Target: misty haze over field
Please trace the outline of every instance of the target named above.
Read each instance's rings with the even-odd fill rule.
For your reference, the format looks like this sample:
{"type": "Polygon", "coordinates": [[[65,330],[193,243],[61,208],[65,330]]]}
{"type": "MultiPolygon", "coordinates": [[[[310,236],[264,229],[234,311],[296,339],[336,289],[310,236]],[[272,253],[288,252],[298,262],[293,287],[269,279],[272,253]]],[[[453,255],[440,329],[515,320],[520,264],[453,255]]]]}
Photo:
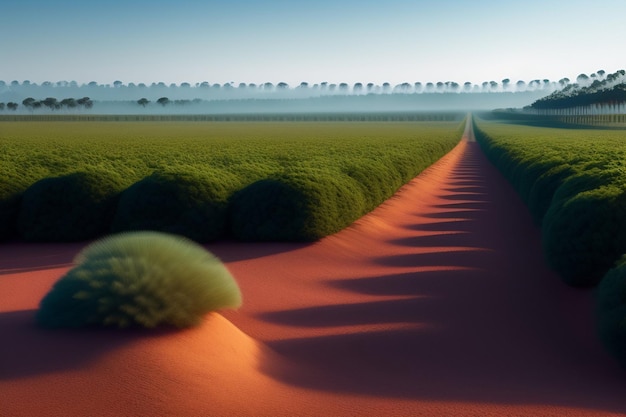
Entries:
{"type": "MultiPolygon", "coordinates": [[[[366,112],[491,110],[497,108],[520,108],[526,106],[556,90],[559,84],[545,80],[535,80],[528,83],[521,81],[514,84],[505,79],[501,84],[493,81],[478,85],[467,83],[461,85],[455,82],[419,83],[404,83],[393,86],[388,83],[381,85],[356,83],[352,85],[324,83],[310,85],[304,82],[296,87],[291,87],[285,83],[241,84],[228,83],[223,85],[205,82],[192,85],[188,83],[174,84],[155,83],[151,85],[116,82],[111,85],[92,83],[79,85],[75,82],[46,82],[38,84],[27,81],[0,82],[0,103],[17,103],[18,107],[12,110],[15,114],[82,114],[216,114],[241,113],[273,113],[366,112]],[[89,106],[82,106],[87,97],[89,106]]],[[[3,108],[1,113],[7,113],[9,109],[3,108]]]]}

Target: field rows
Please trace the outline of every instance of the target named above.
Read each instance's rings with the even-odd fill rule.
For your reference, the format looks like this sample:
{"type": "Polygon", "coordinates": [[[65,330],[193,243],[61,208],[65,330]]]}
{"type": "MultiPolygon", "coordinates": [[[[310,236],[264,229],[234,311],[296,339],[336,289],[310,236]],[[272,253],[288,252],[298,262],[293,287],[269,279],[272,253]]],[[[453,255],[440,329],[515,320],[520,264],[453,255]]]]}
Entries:
{"type": "Polygon", "coordinates": [[[338,231],[388,198],[401,186],[450,150],[459,140],[462,127],[459,122],[333,123],[284,122],[276,123],[164,122],[160,123],[122,122],[57,122],[32,123],[8,122],[0,124],[0,234],[5,240],[16,236],[33,241],[56,241],[83,240],[112,231],[150,229],[176,232],[200,241],[212,240],[231,233],[242,240],[313,240],[338,231]]]}

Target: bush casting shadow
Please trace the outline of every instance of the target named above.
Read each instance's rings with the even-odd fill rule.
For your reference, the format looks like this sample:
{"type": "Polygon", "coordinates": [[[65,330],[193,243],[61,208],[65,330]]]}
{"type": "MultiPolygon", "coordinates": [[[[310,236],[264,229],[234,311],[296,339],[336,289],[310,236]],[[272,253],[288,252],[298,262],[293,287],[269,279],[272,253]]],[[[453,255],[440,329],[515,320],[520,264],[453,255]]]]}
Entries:
{"type": "Polygon", "coordinates": [[[42,327],[78,327],[92,325],[115,326],[121,327],[138,326],[152,328],[162,324],[178,327],[187,327],[199,324],[203,316],[209,312],[225,308],[238,308],[241,304],[241,296],[238,286],[229,272],[220,260],[200,246],[187,239],[156,232],[135,232],[115,235],[93,243],[78,254],[75,260],[76,266],[57,282],[52,289],[42,300],[36,318],[42,327]]]}

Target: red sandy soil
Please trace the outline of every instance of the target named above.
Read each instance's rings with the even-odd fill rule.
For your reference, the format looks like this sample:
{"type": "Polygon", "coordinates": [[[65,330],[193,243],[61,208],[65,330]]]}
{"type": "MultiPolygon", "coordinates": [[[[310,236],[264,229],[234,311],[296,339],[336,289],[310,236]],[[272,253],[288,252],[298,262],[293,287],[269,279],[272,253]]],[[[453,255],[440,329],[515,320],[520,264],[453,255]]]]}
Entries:
{"type": "Polygon", "coordinates": [[[594,332],[592,293],[567,287],[543,264],[539,232],[515,192],[487,161],[469,132],[454,150],[399,191],[393,198],[343,231],[313,244],[257,243],[217,243],[206,247],[223,259],[237,279],[244,295],[244,308],[209,315],[201,327],[181,331],[43,330],[34,326],[34,314],[41,298],[70,266],[72,258],[85,244],[62,245],[6,244],[0,248],[0,416],[486,416],[597,416],[626,415],[626,373],[604,352],[594,332]]]}

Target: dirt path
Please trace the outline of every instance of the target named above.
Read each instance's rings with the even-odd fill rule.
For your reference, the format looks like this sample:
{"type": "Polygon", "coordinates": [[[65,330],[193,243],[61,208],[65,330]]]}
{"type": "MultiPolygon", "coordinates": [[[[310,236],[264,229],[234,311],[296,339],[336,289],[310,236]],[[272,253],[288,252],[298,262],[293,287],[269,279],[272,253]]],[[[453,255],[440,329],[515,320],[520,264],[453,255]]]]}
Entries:
{"type": "Polygon", "coordinates": [[[385,398],[540,407],[544,413],[551,407],[575,407],[589,410],[626,412],[626,402],[623,398],[626,377],[602,350],[593,331],[591,294],[566,287],[543,263],[539,234],[517,194],[483,155],[468,124],[465,140],[450,154],[403,189],[397,196],[349,229],[309,247],[272,256],[268,261],[276,267],[264,266],[264,259],[231,264],[250,300],[241,313],[226,315],[239,327],[298,364],[305,364],[314,370],[308,374],[300,369],[272,376],[294,385],[337,393],[352,393],[385,398]]]}
{"type": "Polygon", "coordinates": [[[626,375],[602,349],[593,332],[591,293],[568,288],[543,264],[539,234],[519,198],[498,172],[486,160],[469,130],[456,148],[404,188],[397,195],[347,229],[313,244],[257,244],[221,243],[207,246],[225,261],[243,288],[244,308],[210,316],[202,327],[182,332],[161,332],[151,336],[105,331],[72,331],[42,332],[31,324],[39,300],[66,268],[81,245],[14,245],[0,249],[0,395],[0,416],[118,415],[307,416],[553,416],[626,415],[626,375]]]}

